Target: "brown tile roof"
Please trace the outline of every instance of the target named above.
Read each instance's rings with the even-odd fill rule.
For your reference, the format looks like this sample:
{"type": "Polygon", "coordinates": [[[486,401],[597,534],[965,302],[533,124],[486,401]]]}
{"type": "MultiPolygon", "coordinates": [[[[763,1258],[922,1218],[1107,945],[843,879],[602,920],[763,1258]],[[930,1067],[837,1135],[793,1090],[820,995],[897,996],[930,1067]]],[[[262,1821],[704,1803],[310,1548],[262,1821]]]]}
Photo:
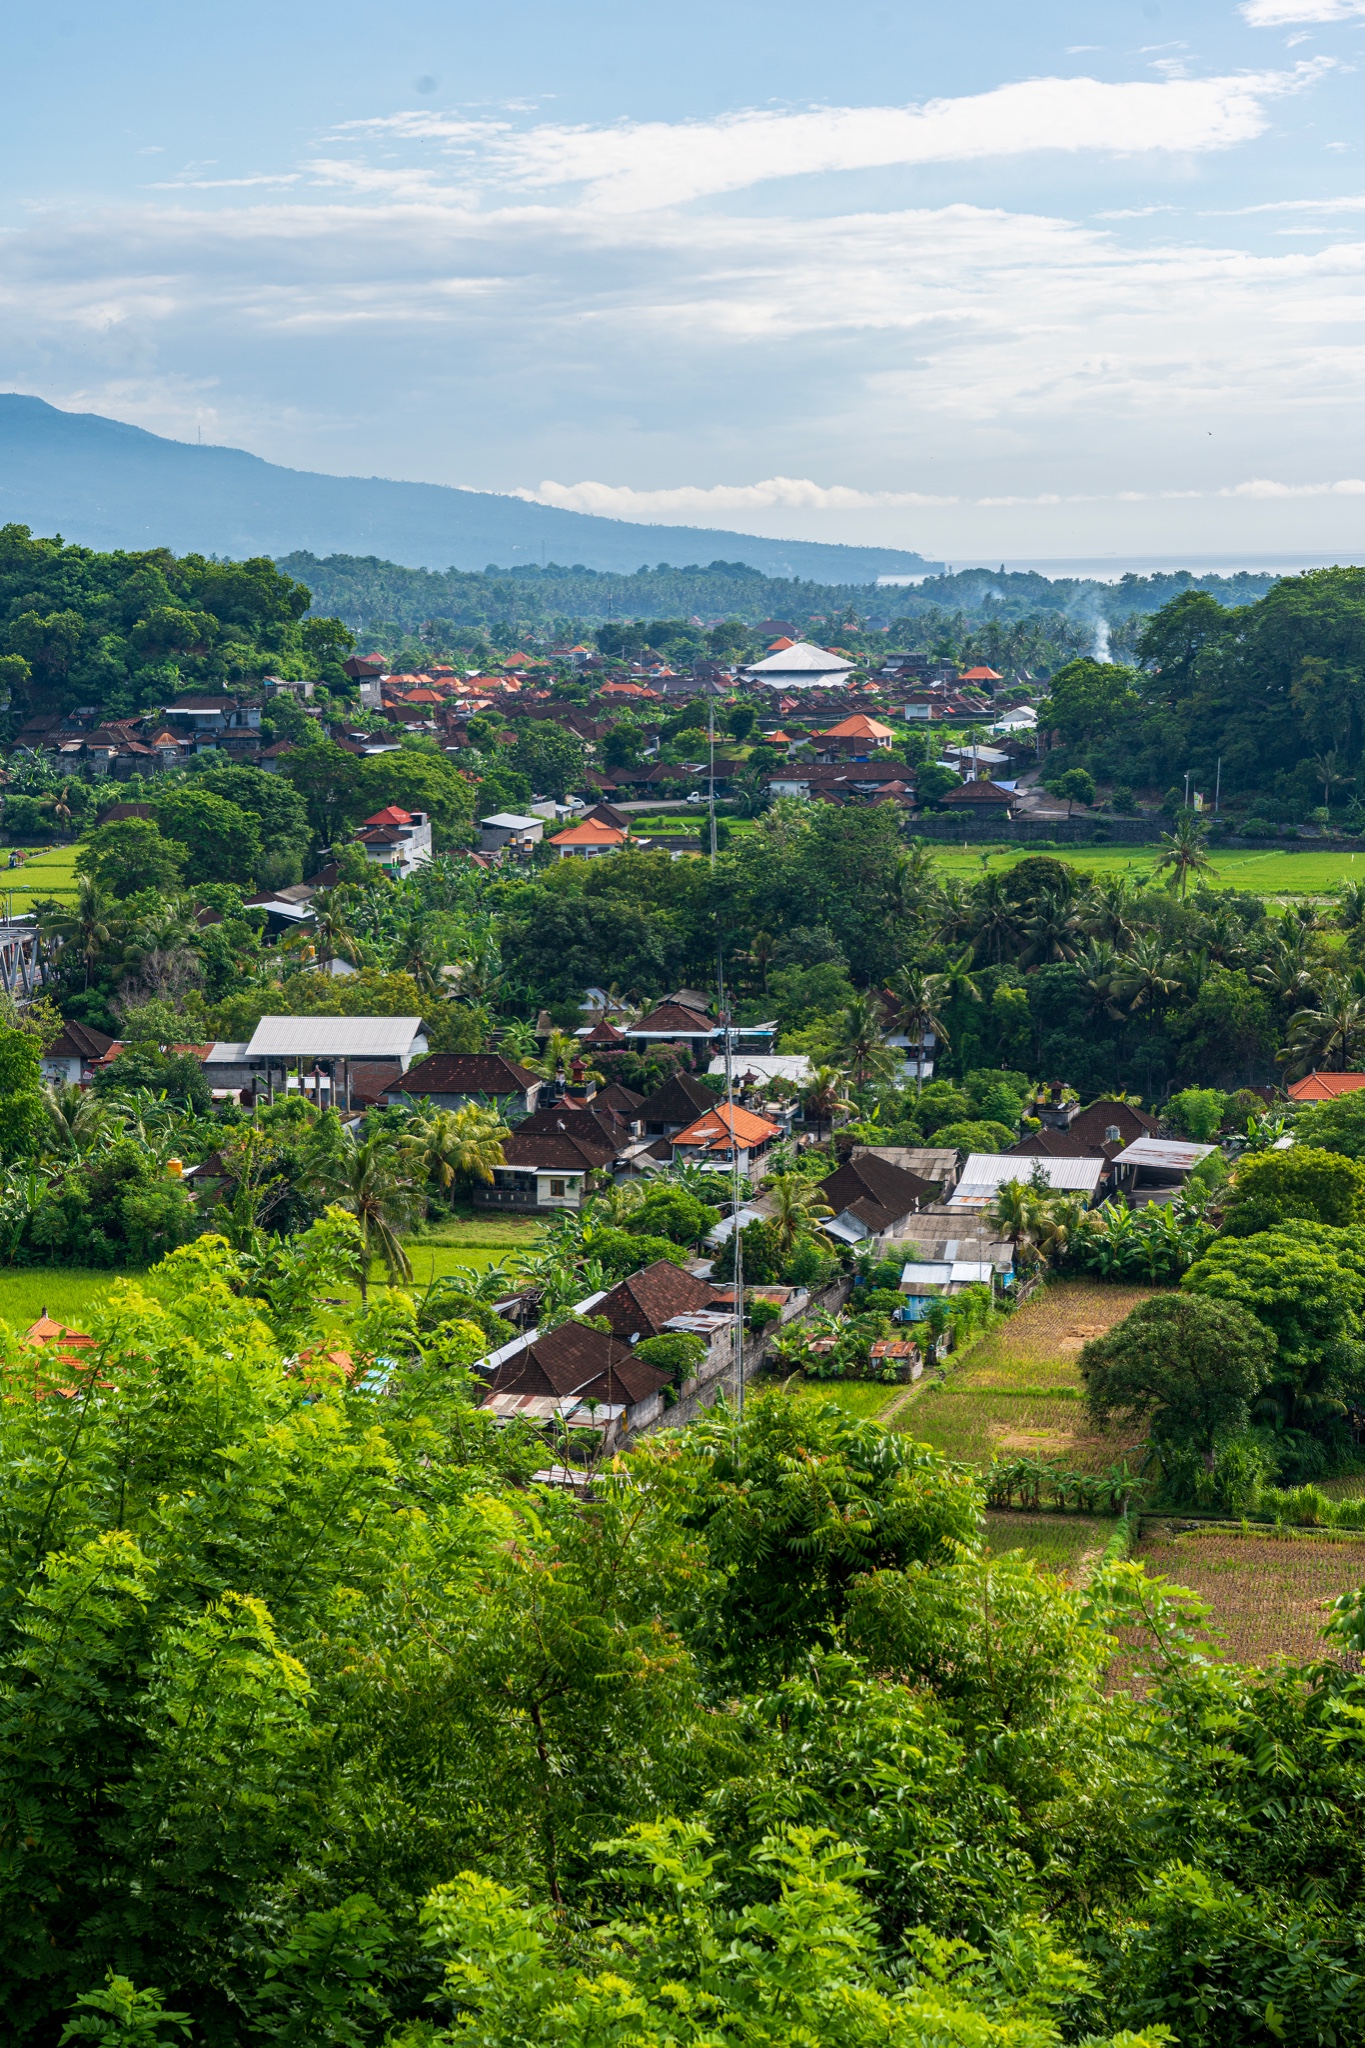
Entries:
{"type": "Polygon", "coordinates": [[[104,1034],[77,1021],[67,1019],[61,1033],[49,1048],[45,1056],[63,1059],[79,1058],[93,1060],[102,1059],[114,1044],[113,1040],[104,1034]]]}
{"type": "Polygon", "coordinates": [[[527,1092],[538,1085],[541,1078],[517,1063],[500,1054],[433,1054],[418,1063],[391,1083],[391,1092],[412,1094],[435,1093],[461,1093],[503,1096],[527,1092]]]}
{"type": "Polygon", "coordinates": [[[504,1161],[507,1166],[525,1171],[558,1172],[583,1174],[605,1164],[615,1156],[614,1152],[600,1145],[589,1145],[566,1133],[527,1133],[521,1125],[503,1143],[504,1161]]]}
{"type": "Polygon", "coordinates": [[[593,1310],[607,1318],[616,1336],[645,1338],[657,1335],[671,1318],[716,1306],[717,1296],[710,1284],[669,1261],[660,1260],[619,1282],[593,1310]]]}
{"type": "Polygon", "coordinates": [[[675,1124],[681,1127],[691,1122],[698,1113],[714,1106],[720,1099],[720,1095],[694,1076],[686,1073],[677,1073],[664,1082],[653,1093],[638,1104],[636,1117],[645,1124],[675,1124]]]}
{"type": "Polygon", "coordinates": [[[1001,788],[993,782],[979,780],[965,783],[958,787],[948,790],[940,800],[941,804],[957,806],[991,806],[1008,807],[1014,800],[1012,793],[1001,788]]]}
{"type": "Polygon", "coordinates": [[[566,1398],[593,1399],[609,1404],[635,1405],[669,1384],[669,1375],[644,1363],[613,1335],[578,1323],[566,1322],[499,1364],[489,1385],[489,1393],[531,1393],[566,1398]]]}
{"type": "Polygon", "coordinates": [[[850,1160],[819,1184],[822,1198],[836,1216],[849,1209],[872,1229],[883,1229],[916,1210],[932,1192],[934,1184],[892,1163],[872,1155],[850,1160]]]}
{"type": "Polygon", "coordinates": [[[564,1103],[542,1107],[518,1127],[519,1134],[528,1137],[567,1135],[600,1154],[597,1164],[613,1160],[631,1139],[630,1121],[605,1105],[599,1110],[595,1102],[589,1106],[571,1107],[564,1103]]]}
{"type": "Polygon", "coordinates": [[[676,1037],[715,1035],[719,1028],[706,1016],[672,1003],[664,1003],[632,1026],[629,1035],[660,1034],[676,1037]]]}
{"type": "MultiPolygon", "coordinates": [[[[1105,1133],[1110,1126],[1117,1126],[1121,1136],[1121,1149],[1141,1136],[1155,1136],[1159,1128],[1158,1119],[1132,1105],[1107,1099],[1101,1099],[1089,1105],[1074,1118],[1070,1126],[1070,1135],[1083,1137],[1098,1148],[1106,1146],[1105,1133]]],[[[1114,1151],[1111,1143],[1107,1149],[1114,1151]]]]}

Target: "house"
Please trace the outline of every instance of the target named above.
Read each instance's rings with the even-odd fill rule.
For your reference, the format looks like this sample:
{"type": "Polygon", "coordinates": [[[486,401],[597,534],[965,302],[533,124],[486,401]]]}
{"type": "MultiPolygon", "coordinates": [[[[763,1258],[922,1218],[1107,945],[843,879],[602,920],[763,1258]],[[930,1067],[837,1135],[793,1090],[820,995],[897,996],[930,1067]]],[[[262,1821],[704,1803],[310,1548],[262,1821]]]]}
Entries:
{"type": "Polygon", "coordinates": [[[940,807],[948,809],[992,813],[1006,818],[1010,815],[1014,802],[1014,793],[991,780],[973,780],[947,791],[939,800],[940,807]]]}
{"type": "Polygon", "coordinates": [[[493,1184],[475,1184],[475,1206],[530,1211],[581,1207],[593,1173],[609,1172],[636,1137],[629,1118],[607,1107],[560,1104],[537,1108],[503,1141],[504,1163],[494,1169],[493,1184]]]}
{"type": "Polygon", "coordinates": [[[987,666],[982,665],[963,671],[958,681],[965,685],[971,685],[991,690],[1004,680],[1000,674],[987,666]]]}
{"type": "Polygon", "coordinates": [[[1365,1073],[1323,1073],[1313,1070],[1310,1074],[1289,1084],[1286,1092],[1289,1100],[1296,1103],[1312,1103],[1325,1101],[1365,1088],[1365,1073]]]}
{"type": "Polygon", "coordinates": [[[1216,1146],[1180,1140],[1163,1140],[1144,1135],[1116,1155],[1112,1165],[1120,1187],[1132,1207],[1171,1200],[1180,1190],[1195,1167],[1216,1150],[1216,1146]]]}
{"type": "Polygon", "coordinates": [[[370,860],[402,880],[418,866],[430,862],[432,855],[432,831],[430,815],[420,812],[409,812],[391,804],[369,818],[354,836],[370,860]]]}
{"type": "Polygon", "coordinates": [[[855,664],[812,643],[799,641],[744,669],[743,676],[758,682],[791,689],[806,689],[841,682],[853,671],[855,664]]]}
{"type": "Polygon", "coordinates": [[[894,1164],[906,1172],[942,1188],[944,1201],[957,1183],[958,1176],[958,1156],[956,1148],[931,1146],[913,1147],[869,1147],[855,1144],[849,1153],[853,1161],[871,1157],[894,1164]]]}
{"type": "Polygon", "coordinates": [[[205,739],[210,741],[229,733],[258,733],[262,721],[260,700],[225,694],[189,694],[161,707],[160,716],[173,731],[198,741],[205,739]]]}
{"type": "MultiPolygon", "coordinates": [[[[904,1322],[921,1322],[933,1298],[953,1295],[972,1285],[993,1285],[999,1268],[988,1258],[962,1258],[951,1256],[941,1260],[917,1260],[906,1262],[898,1287],[905,1299],[899,1315],[904,1322]]],[[[1005,1274],[1000,1276],[1007,1286],[1010,1276],[1005,1274]]]]}
{"type": "Polygon", "coordinates": [[[223,1099],[244,1089],[253,1089],[260,1076],[247,1057],[249,1041],[217,1041],[210,1046],[202,1064],[205,1078],[214,1097],[223,1099]]]}
{"type": "Polygon", "coordinates": [[[1002,1186],[1011,1181],[1028,1182],[1036,1172],[1053,1192],[1075,1196],[1089,1207],[1108,1172],[1108,1162],[1104,1157],[1054,1158],[1039,1157],[1030,1161],[1026,1169],[1019,1157],[1008,1154],[973,1154],[964,1163],[957,1186],[947,1200],[949,1210],[985,1210],[993,1205],[1002,1186]]]}
{"type": "Polygon", "coordinates": [[[594,817],[590,817],[552,836],[548,843],[555,851],[557,858],[584,857],[590,858],[621,851],[627,843],[627,832],[609,825],[594,817]]]}
{"type": "Polygon", "coordinates": [[[870,1241],[879,1252],[890,1241],[907,1235],[911,1218],[941,1191],[933,1183],[875,1156],[866,1153],[859,1159],[852,1158],[818,1184],[822,1199],[833,1215],[820,1226],[831,1236],[848,1245],[863,1245],[870,1241]]]}
{"type": "Polygon", "coordinates": [[[650,1150],[655,1157],[662,1156],[662,1147],[675,1164],[691,1161],[708,1166],[727,1167],[737,1164],[741,1173],[751,1173],[777,1139],[784,1134],[780,1125],[741,1107],[720,1102],[670,1138],[661,1140],[650,1150]]]}
{"type": "Polygon", "coordinates": [[[576,1035],[584,1052],[610,1054],[626,1051],[628,1044],[627,1035],[606,1017],[602,1017],[590,1027],[579,1027],[576,1035]]]}
{"type": "Polygon", "coordinates": [[[539,1331],[513,1341],[481,1363],[489,1388],[480,1406],[505,1420],[520,1418],[601,1434],[604,1449],[613,1449],[629,1435],[657,1421],[664,1411],[663,1393],[670,1375],[637,1359],[630,1346],[612,1334],[568,1320],[543,1336],[539,1331]]]}
{"type": "Polygon", "coordinates": [[[76,1085],[87,1079],[94,1063],[105,1058],[115,1042],[102,1033],[79,1022],[68,1021],[40,1060],[40,1071],[45,1081],[57,1084],[76,1085]]]}
{"type": "Polygon", "coordinates": [[[485,853],[502,851],[509,848],[516,853],[523,853],[541,842],[544,832],[545,822],[542,818],[510,813],[499,813],[480,819],[480,851],[485,853]]]}
{"type": "Polygon", "coordinates": [[[545,1081],[524,1067],[500,1054],[431,1054],[387,1085],[382,1095],[389,1106],[459,1110],[469,1106],[493,1108],[505,1122],[519,1122],[535,1113],[545,1081]]]}
{"type": "Polygon", "coordinates": [[[476,1182],[473,1189],[474,1206],[525,1212],[581,1208],[590,1175],[603,1164],[598,1149],[585,1146],[568,1135],[542,1132],[526,1134],[518,1127],[503,1144],[504,1164],[495,1168],[492,1185],[476,1182]]]}
{"type": "Polygon", "coordinates": [[[1125,1147],[1143,1136],[1155,1137],[1159,1127],[1157,1118],[1128,1103],[1101,1097],[1070,1120],[1069,1134],[1102,1150],[1111,1160],[1125,1147]]]}
{"type": "Polygon", "coordinates": [[[812,741],[820,751],[840,755],[867,755],[877,749],[888,749],[894,737],[893,729],[861,713],[857,713],[824,731],[812,734],[812,741]]]}
{"type": "Polygon", "coordinates": [[[694,1122],[698,1115],[716,1106],[720,1099],[719,1095],[690,1073],[681,1072],[674,1075],[639,1104],[636,1114],[646,1137],[670,1137],[694,1122]]]}
{"type": "Polygon", "coordinates": [[[686,1006],[673,999],[668,999],[627,1028],[627,1034],[634,1049],[644,1052],[655,1042],[683,1042],[689,1044],[695,1059],[715,1040],[723,1036],[722,1027],[713,1023],[705,1011],[686,1006]]]}
{"type": "Polygon", "coordinates": [[[711,1284],[667,1260],[660,1260],[621,1281],[593,1306],[593,1314],[606,1317],[615,1336],[631,1344],[663,1333],[673,1319],[715,1309],[719,1297],[711,1284]]]}
{"type": "Polygon", "coordinates": [[[310,1076],[325,1076],[332,1100],[349,1108],[358,1096],[375,1101],[386,1084],[399,1076],[428,1051],[424,1025],[419,1017],[305,1017],[267,1016],[261,1019],[246,1048],[245,1059],[255,1075],[254,1086],[266,1088],[272,1100],[276,1091],[287,1092],[293,1067],[295,1088],[301,1084],[306,1069],[310,1076]]]}

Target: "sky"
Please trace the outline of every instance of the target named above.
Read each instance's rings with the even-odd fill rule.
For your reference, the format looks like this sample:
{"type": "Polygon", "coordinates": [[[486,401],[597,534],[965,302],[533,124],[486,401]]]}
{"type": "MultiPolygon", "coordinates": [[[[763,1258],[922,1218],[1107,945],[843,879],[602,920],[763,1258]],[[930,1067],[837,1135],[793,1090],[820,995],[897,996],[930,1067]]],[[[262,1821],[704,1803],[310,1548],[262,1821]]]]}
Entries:
{"type": "Polygon", "coordinates": [[[294,467],[470,486],[621,517],[907,547],[945,559],[1365,560],[1365,0],[938,0],[729,0],[650,8],[614,0],[416,0],[100,4],[57,0],[9,18],[0,160],[0,386],[186,439],[227,443],[294,467]]]}

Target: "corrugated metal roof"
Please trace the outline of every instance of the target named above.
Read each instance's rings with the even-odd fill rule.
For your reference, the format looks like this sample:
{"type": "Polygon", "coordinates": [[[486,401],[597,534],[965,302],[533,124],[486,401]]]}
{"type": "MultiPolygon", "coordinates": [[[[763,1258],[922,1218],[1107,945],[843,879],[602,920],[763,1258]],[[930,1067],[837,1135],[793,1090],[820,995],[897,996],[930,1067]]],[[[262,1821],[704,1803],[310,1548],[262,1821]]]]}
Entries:
{"type": "Polygon", "coordinates": [[[953,1209],[970,1202],[993,1199],[999,1188],[1011,1181],[1028,1183],[1038,1168],[1051,1189],[1092,1193],[1108,1169],[1108,1161],[1103,1158],[1022,1157],[1009,1155],[971,1154],[963,1167],[958,1185],[946,1205],[953,1209]]]}
{"type": "Polygon", "coordinates": [[[1115,1157],[1115,1166],[1148,1166],[1176,1171],[1191,1169],[1216,1149],[1213,1145],[1180,1140],[1161,1140],[1143,1135],[1115,1157]]]}
{"type": "Polygon", "coordinates": [[[305,1017],[269,1016],[262,1018],[247,1048],[247,1058],[283,1058],[336,1057],[361,1059],[410,1057],[423,1026],[420,1017],[305,1017]]]}

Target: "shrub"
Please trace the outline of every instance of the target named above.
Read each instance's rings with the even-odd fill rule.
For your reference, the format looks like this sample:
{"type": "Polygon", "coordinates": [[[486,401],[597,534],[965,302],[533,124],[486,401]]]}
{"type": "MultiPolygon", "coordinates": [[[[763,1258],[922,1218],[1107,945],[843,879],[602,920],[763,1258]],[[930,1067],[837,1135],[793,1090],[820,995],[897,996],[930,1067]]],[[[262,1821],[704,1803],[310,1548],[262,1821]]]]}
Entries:
{"type": "Polygon", "coordinates": [[[1198,1143],[1214,1141],[1225,1120],[1228,1100],[1221,1091],[1211,1088],[1189,1087],[1173,1096],[1167,1106],[1166,1117],[1178,1134],[1198,1143]]]}
{"type": "Polygon", "coordinates": [[[673,1386],[678,1389],[694,1374],[706,1356],[708,1346],[700,1336],[683,1332],[667,1332],[644,1340],[636,1347],[635,1355],[645,1363],[668,1373],[673,1386]]]}
{"type": "Polygon", "coordinates": [[[1225,1207],[1224,1232],[1242,1237],[1273,1229],[1287,1221],[1300,1220],[1344,1228],[1365,1220],[1365,1165],[1342,1154],[1297,1144],[1286,1151],[1269,1150],[1241,1163],[1225,1207]]]}

